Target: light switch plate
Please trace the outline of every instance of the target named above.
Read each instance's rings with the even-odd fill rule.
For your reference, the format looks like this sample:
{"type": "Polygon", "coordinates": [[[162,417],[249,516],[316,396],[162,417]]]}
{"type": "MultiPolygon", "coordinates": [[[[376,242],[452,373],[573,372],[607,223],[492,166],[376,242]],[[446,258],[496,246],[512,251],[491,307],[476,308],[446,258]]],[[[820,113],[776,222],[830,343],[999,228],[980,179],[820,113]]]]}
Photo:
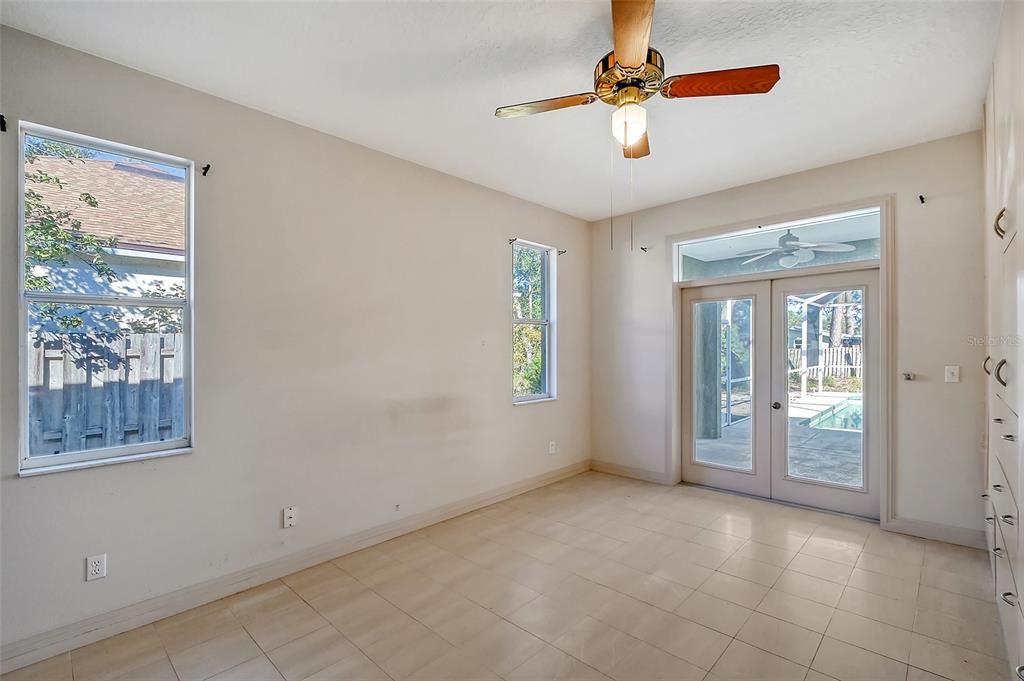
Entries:
{"type": "Polygon", "coordinates": [[[945,370],[944,374],[946,383],[956,383],[960,382],[960,365],[953,365],[951,366],[945,366],[945,370]]]}

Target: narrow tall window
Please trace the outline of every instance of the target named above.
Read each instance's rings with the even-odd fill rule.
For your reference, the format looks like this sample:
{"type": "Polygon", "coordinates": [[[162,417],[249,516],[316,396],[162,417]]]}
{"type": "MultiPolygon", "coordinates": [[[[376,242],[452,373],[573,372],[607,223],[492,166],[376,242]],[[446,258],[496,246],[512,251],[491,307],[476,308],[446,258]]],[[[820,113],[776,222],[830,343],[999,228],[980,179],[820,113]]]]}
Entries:
{"type": "Polygon", "coordinates": [[[190,445],[191,361],[189,253],[191,162],[25,123],[20,126],[21,157],[22,339],[22,444],[20,471],[25,474],[127,460],[184,450],[190,445]]]}
{"type": "Polygon", "coordinates": [[[549,399],[554,397],[555,299],[555,251],[548,247],[519,240],[512,244],[512,269],[513,401],[520,402],[549,399]]]}

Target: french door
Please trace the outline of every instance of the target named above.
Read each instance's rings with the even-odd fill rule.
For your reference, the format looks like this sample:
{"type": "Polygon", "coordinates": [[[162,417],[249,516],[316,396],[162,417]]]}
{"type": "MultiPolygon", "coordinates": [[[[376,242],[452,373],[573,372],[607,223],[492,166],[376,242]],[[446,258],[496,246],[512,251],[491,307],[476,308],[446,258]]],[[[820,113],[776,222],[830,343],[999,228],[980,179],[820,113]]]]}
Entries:
{"type": "Polygon", "coordinates": [[[877,269],[833,274],[804,276],[686,289],[683,296],[683,479],[689,482],[873,518],[879,517],[878,461],[879,451],[879,298],[877,269]]]}

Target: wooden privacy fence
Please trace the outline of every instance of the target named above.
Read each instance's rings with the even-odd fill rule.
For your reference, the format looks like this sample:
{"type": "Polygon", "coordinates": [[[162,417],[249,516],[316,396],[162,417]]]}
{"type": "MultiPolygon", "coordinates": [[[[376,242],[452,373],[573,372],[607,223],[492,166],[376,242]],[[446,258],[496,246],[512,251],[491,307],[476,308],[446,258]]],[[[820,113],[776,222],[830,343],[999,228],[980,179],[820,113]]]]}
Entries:
{"type": "Polygon", "coordinates": [[[30,456],[63,453],[104,446],[115,446],[181,438],[185,432],[184,339],[181,333],[155,333],[114,335],[83,333],[31,333],[28,340],[29,440],[30,456]]]}
{"type": "MultiPolygon", "coordinates": [[[[808,376],[815,379],[820,375],[826,377],[862,377],[862,347],[855,347],[818,348],[818,362],[813,365],[808,360],[808,376]]],[[[791,371],[799,370],[802,365],[802,349],[789,349],[789,360],[791,371]]]]}

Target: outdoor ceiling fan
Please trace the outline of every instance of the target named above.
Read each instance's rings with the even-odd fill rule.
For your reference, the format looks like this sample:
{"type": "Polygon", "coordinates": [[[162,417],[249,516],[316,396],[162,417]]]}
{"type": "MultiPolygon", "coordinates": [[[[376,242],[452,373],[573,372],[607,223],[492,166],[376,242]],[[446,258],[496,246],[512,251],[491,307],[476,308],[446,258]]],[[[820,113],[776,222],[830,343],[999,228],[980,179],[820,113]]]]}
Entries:
{"type": "Polygon", "coordinates": [[[758,249],[737,253],[735,257],[744,257],[753,256],[741,263],[745,265],[775,254],[780,254],[779,265],[784,268],[791,268],[814,259],[816,252],[847,252],[855,250],[856,246],[838,242],[802,242],[797,236],[792,234],[791,230],[786,230],[786,233],[779,238],[778,247],[758,249]]]}
{"type": "Polygon", "coordinates": [[[638,158],[650,155],[646,110],[640,104],[659,92],[667,99],[713,96],[768,93],[780,78],[779,66],[774,64],[664,77],[664,60],[660,53],[649,46],[655,0],[611,0],[614,50],[596,64],[594,76],[594,91],[502,107],[494,111],[497,118],[513,118],[577,106],[587,105],[599,100],[616,107],[612,117],[612,133],[623,149],[626,158],[638,158]]]}

